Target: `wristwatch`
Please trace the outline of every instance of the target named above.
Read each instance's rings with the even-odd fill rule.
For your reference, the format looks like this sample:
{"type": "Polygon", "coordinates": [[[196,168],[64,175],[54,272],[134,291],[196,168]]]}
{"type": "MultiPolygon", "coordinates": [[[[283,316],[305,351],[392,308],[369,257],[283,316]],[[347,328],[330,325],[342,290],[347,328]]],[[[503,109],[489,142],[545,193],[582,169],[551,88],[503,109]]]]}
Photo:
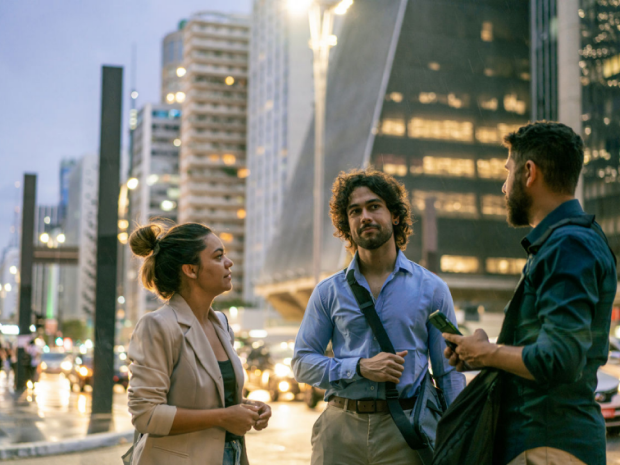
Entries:
{"type": "Polygon", "coordinates": [[[361,358],[359,358],[356,367],[356,373],[361,377],[363,377],[361,373],[361,358]]]}

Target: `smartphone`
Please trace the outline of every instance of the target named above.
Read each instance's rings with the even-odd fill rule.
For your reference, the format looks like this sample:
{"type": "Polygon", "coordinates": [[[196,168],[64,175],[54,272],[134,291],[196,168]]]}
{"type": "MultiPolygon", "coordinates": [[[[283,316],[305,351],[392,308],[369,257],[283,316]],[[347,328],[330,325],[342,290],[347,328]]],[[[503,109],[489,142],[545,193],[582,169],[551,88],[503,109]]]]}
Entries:
{"type": "MultiPolygon", "coordinates": [[[[435,310],[429,317],[428,321],[434,326],[442,333],[447,333],[459,335],[463,335],[457,328],[440,310],[435,310]]],[[[446,341],[446,345],[452,349],[456,349],[456,345],[452,342],[446,341]]]]}

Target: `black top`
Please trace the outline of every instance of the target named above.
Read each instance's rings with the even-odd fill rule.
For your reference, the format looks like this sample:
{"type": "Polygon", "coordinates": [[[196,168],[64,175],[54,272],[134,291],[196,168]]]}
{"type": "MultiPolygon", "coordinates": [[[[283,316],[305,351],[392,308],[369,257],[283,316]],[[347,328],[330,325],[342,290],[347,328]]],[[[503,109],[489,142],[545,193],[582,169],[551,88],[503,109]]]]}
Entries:
{"type": "MultiPolygon", "coordinates": [[[[227,360],[225,361],[217,361],[222,375],[225,393],[225,408],[238,404],[235,400],[236,394],[236,378],[231,360],[227,360]]],[[[242,438],[228,431],[226,433],[226,441],[238,440],[242,438]]]]}
{"type": "Polygon", "coordinates": [[[522,357],[527,368],[534,377],[534,382],[505,372],[496,446],[497,463],[506,464],[526,450],[541,447],[552,447],[568,452],[589,465],[606,465],[605,423],[594,395],[597,384],[597,369],[608,360],[611,312],[617,284],[615,260],[605,241],[593,228],[601,229],[595,222],[591,228],[573,225],[557,228],[539,248],[536,243],[550,227],[567,218],[574,218],[585,214],[576,199],[562,204],[547,216],[521,243],[529,255],[524,271],[524,291],[514,333],[514,346],[524,346],[522,357]]]}

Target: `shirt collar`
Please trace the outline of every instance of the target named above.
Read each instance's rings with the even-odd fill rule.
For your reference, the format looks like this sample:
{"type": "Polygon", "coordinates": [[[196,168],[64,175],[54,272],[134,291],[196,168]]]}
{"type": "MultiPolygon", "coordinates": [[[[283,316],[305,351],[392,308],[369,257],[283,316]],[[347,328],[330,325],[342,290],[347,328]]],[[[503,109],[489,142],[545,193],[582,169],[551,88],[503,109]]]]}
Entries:
{"type": "MultiPolygon", "coordinates": [[[[394,270],[393,272],[402,271],[412,274],[413,272],[411,262],[409,261],[401,250],[398,250],[398,252],[394,270]]],[[[347,272],[352,269],[354,270],[356,275],[360,275],[361,273],[359,267],[358,257],[358,253],[356,252],[351,262],[347,268],[347,272]]]]}
{"type": "Polygon", "coordinates": [[[573,199],[564,202],[546,216],[521,242],[524,249],[529,253],[529,247],[542,237],[545,232],[552,226],[564,219],[576,217],[585,214],[578,200],[577,199],[573,199]]]}

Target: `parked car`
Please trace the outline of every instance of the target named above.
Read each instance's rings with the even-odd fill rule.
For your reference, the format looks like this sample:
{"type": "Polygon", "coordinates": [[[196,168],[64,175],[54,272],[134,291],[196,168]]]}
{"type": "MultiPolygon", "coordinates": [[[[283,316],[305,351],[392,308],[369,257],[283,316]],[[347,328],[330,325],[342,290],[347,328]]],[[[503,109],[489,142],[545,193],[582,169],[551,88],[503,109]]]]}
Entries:
{"type": "Polygon", "coordinates": [[[66,360],[70,359],[70,356],[64,352],[45,352],[41,354],[41,360],[40,367],[42,372],[52,374],[59,374],[63,371],[62,369],[62,365],[66,360]]]}
{"type": "MultiPolygon", "coordinates": [[[[75,357],[72,368],[66,376],[69,379],[71,390],[79,389],[82,393],[87,385],[92,387],[93,383],[93,364],[94,360],[92,355],[79,355],[75,357]]],[[[126,390],[128,386],[129,378],[129,369],[126,360],[126,354],[122,352],[114,354],[114,371],[113,378],[114,384],[119,384],[126,390]]]]}
{"type": "Polygon", "coordinates": [[[245,385],[245,389],[247,393],[257,390],[265,390],[269,392],[272,401],[277,401],[281,393],[291,392],[295,396],[300,393],[299,385],[295,379],[292,372],[291,363],[293,355],[293,341],[287,341],[285,342],[266,344],[255,343],[247,356],[244,365],[247,377],[245,385]]]}

